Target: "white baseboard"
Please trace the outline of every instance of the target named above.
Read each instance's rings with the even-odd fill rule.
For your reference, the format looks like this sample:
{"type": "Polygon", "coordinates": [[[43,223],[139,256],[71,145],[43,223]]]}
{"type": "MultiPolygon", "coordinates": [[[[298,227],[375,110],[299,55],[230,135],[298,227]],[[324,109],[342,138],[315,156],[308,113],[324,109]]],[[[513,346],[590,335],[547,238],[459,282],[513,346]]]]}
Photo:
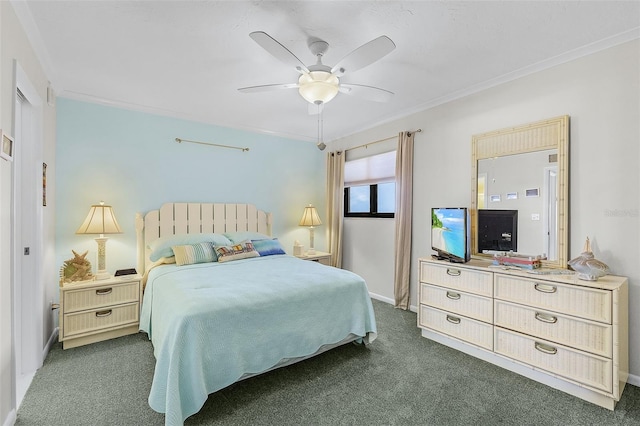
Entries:
{"type": "Polygon", "coordinates": [[[15,423],[17,419],[16,414],[16,410],[11,410],[8,414],[3,423],[3,426],[13,426],[15,423]]]}
{"type": "Polygon", "coordinates": [[[629,374],[628,378],[627,379],[627,383],[631,384],[635,386],[640,387],[640,376],[629,374]]]}
{"type": "Polygon", "coordinates": [[[55,327],[52,332],[47,342],[47,343],[43,349],[42,360],[46,359],[46,357],[52,346],[57,342],[59,330],[59,327],[55,327]]]}
{"type": "MultiPolygon", "coordinates": [[[[377,300],[393,305],[395,305],[395,300],[390,298],[373,293],[369,292],[371,298],[377,300]]],[[[417,307],[413,305],[410,305],[409,308],[410,311],[418,313],[417,312],[417,307]]]]}

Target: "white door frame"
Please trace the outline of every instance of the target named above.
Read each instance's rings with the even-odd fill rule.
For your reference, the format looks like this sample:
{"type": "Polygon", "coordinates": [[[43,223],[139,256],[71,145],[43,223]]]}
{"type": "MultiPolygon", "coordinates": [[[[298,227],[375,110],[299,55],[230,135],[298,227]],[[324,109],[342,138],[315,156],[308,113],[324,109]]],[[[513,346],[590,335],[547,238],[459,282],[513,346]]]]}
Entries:
{"type": "Polygon", "coordinates": [[[13,313],[12,340],[13,390],[12,398],[13,406],[17,409],[36,370],[42,366],[44,355],[44,292],[42,276],[43,272],[43,246],[42,176],[43,144],[43,102],[27,75],[16,61],[14,61],[13,124],[15,143],[15,156],[13,174],[12,213],[12,307],[13,313]],[[26,99],[19,103],[17,93],[19,89],[26,99]],[[24,247],[29,247],[29,256],[24,254],[24,247]],[[18,112],[18,105],[22,106],[18,112]]]}

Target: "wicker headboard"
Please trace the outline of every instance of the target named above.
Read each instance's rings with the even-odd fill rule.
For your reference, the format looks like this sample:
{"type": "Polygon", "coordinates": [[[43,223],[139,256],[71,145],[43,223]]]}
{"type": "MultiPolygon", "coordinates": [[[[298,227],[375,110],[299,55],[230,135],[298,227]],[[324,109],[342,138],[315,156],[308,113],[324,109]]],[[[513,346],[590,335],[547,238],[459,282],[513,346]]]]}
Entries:
{"type": "Polygon", "coordinates": [[[148,211],[145,215],[138,213],[136,217],[137,251],[137,267],[140,274],[144,273],[149,262],[150,251],[148,247],[150,243],[161,237],[172,235],[206,233],[219,233],[241,231],[252,231],[272,235],[272,214],[258,209],[252,204],[197,203],[164,203],[159,210],[148,211]]]}

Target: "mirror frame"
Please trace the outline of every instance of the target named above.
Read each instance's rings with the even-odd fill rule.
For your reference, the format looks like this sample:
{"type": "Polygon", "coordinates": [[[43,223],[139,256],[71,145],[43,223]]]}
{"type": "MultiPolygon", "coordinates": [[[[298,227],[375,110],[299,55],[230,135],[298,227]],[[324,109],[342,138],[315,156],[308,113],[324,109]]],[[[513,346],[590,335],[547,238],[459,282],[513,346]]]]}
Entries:
{"type": "Polygon", "coordinates": [[[542,260],[543,267],[554,268],[567,268],[569,249],[568,245],[569,173],[568,169],[569,151],[569,116],[565,115],[554,118],[514,127],[489,132],[472,136],[471,217],[471,251],[472,257],[483,258],[491,257],[477,252],[477,173],[479,160],[551,149],[557,149],[558,155],[558,204],[557,208],[558,216],[557,221],[558,227],[557,260],[542,260]]]}

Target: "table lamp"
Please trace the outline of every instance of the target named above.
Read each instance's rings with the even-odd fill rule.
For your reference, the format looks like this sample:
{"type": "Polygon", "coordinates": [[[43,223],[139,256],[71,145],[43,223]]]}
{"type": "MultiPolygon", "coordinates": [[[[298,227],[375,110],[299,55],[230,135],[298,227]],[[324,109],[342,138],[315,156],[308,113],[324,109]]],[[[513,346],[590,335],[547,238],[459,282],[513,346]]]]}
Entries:
{"type": "Polygon", "coordinates": [[[314,227],[322,224],[318,214],[316,208],[310,204],[306,207],[305,207],[303,215],[299,223],[299,226],[305,226],[309,227],[310,235],[310,242],[309,249],[307,252],[308,255],[312,255],[315,254],[314,243],[314,227]]]}
{"type": "Polygon", "coordinates": [[[98,269],[95,275],[97,280],[110,278],[110,274],[106,270],[106,241],[109,239],[103,234],[113,234],[122,233],[111,206],[105,205],[102,200],[99,205],[92,205],[88,214],[82,225],[76,232],[76,234],[99,234],[99,237],[94,238],[98,245],[98,269]]]}

